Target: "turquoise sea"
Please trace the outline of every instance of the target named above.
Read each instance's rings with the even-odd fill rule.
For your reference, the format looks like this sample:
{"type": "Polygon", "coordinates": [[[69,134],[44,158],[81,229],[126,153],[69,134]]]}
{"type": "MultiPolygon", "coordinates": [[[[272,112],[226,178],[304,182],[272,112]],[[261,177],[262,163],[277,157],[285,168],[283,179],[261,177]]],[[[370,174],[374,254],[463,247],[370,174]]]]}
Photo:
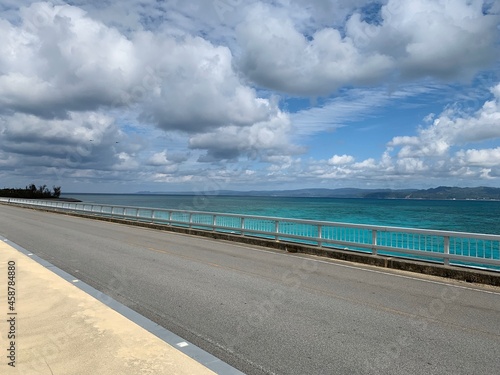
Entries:
{"type": "Polygon", "coordinates": [[[318,220],[362,224],[456,231],[495,234],[500,234],[500,201],[420,200],[379,200],[361,199],[260,197],[187,195],[133,195],[111,194],[83,194],[69,193],[61,196],[75,198],[87,202],[116,205],[121,205],[228,213],[318,220]]]}

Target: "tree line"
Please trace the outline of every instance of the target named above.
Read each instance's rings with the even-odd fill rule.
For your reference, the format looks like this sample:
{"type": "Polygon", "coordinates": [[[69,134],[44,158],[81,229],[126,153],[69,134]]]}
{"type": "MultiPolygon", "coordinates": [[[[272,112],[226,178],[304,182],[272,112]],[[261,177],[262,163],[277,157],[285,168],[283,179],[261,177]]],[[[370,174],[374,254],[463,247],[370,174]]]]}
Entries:
{"type": "Polygon", "coordinates": [[[0,189],[0,197],[19,198],[38,199],[42,199],[59,198],[61,191],[61,186],[53,186],[52,191],[45,185],[41,185],[37,188],[36,184],[31,184],[23,188],[6,188],[0,189]]]}

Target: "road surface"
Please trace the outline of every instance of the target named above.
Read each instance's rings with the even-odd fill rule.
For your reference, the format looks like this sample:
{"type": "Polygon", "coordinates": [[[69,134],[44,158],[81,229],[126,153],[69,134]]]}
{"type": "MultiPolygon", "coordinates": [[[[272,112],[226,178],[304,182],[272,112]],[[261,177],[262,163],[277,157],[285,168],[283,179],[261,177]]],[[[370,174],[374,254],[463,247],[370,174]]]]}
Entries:
{"type": "Polygon", "coordinates": [[[465,374],[495,374],[500,368],[500,288],[484,286],[366,266],[215,240],[8,206],[0,205],[0,234],[218,357],[247,374],[465,374]]]}

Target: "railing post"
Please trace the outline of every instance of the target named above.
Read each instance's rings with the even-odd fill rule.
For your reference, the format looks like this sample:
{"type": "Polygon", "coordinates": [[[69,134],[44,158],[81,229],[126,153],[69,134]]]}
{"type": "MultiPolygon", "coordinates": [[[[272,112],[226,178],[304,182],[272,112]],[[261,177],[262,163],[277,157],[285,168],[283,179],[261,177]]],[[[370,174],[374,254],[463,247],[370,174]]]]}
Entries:
{"type": "Polygon", "coordinates": [[[321,238],[322,240],[322,230],[323,226],[322,225],[318,225],[318,245],[321,249],[322,247],[322,243],[321,238]]]}
{"type": "Polygon", "coordinates": [[[275,220],[275,241],[278,242],[279,242],[279,235],[278,237],[279,229],[279,221],[277,220],[275,220]]]}
{"type": "MultiPolygon", "coordinates": [[[[450,247],[450,237],[448,236],[444,236],[444,247],[443,251],[445,255],[449,255],[450,247]]],[[[449,266],[449,258],[446,257],[442,259],[445,266],[449,266]]]]}
{"type": "Polygon", "coordinates": [[[217,215],[213,215],[212,225],[213,225],[212,231],[214,232],[216,231],[217,215]]]}
{"type": "Polygon", "coordinates": [[[376,229],[372,229],[372,253],[373,255],[377,255],[377,231],[376,229]]]}
{"type": "Polygon", "coordinates": [[[245,218],[243,217],[241,217],[241,234],[242,236],[246,235],[244,234],[245,224],[245,218]]]}
{"type": "Polygon", "coordinates": [[[194,214],[190,213],[189,214],[189,228],[192,228],[192,215],[194,214]]]}
{"type": "Polygon", "coordinates": [[[172,211],[169,211],[168,220],[168,225],[170,225],[171,227],[172,223],[172,211]]]}
{"type": "Polygon", "coordinates": [[[151,223],[154,223],[155,221],[155,212],[154,208],[151,212],[151,223]]]}

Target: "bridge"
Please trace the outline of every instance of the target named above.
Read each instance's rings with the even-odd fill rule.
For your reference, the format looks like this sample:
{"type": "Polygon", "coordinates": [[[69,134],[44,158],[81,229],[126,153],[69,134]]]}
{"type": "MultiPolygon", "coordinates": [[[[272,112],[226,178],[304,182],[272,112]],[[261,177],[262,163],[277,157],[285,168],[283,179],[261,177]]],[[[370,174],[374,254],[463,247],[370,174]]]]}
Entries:
{"type": "MultiPolygon", "coordinates": [[[[61,212],[86,214],[113,219],[122,219],[139,223],[147,223],[165,225],[173,227],[234,234],[244,237],[271,239],[277,242],[283,242],[310,245],[326,249],[340,249],[390,257],[415,259],[429,262],[495,270],[500,271],[500,235],[433,230],[356,224],[234,214],[127,206],[43,200],[0,198],[0,202],[11,204],[49,209],[61,212]]],[[[234,235],[232,240],[239,240],[234,235]]]]}
{"type": "MultiPolygon", "coordinates": [[[[237,371],[249,374],[463,374],[495,373],[500,366],[500,288],[361,264],[253,245],[95,220],[51,212],[24,209],[10,204],[0,206],[0,235],[101,293],[224,362],[237,371]]],[[[367,252],[400,251],[399,245],[413,243],[413,251],[422,251],[418,246],[429,245],[432,238],[432,262],[449,260],[452,264],[479,254],[479,265],[495,266],[497,243],[480,241],[499,241],[493,236],[476,238],[458,252],[454,246],[456,233],[415,233],[418,237],[408,240],[406,235],[383,243],[383,235],[392,232],[367,227],[358,237],[352,234],[360,228],[348,227],[343,238],[330,236],[334,231],[325,224],[294,222],[293,225],[320,225],[305,238],[303,228],[298,232],[284,219],[276,225],[276,218],[266,218],[270,223],[264,230],[247,217],[220,216],[200,216],[196,213],[146,211],[136,208],[119,209],[101,205],[57,207],[64,210],[82,209],[93,215],[127,216],[139,222],[164,221],[163,225],[255,238],[256,234],[274,242],[309,241],[318,248],[354,247],[353,251],[367,252]],[[451,244],[448,251],[434,251],[447,243],[451,244]],[[239,229],[232,224],[239,220],[239,229]]]]}

